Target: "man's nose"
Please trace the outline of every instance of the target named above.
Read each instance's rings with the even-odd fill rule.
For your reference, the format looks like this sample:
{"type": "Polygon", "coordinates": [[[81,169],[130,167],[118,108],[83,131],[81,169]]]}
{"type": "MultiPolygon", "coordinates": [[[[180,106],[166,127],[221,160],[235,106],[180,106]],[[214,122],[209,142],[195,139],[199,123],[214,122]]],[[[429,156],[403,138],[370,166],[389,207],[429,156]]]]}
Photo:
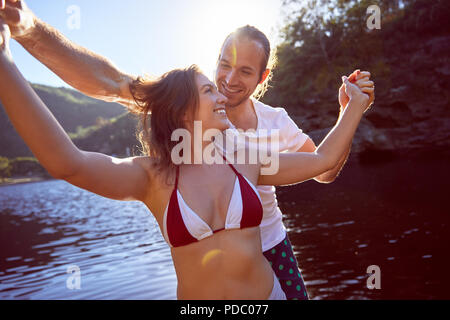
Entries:
{"type": "Polygon", "coordinates": [[[228,73],[226,77],[226,81],[227,85],[233,86],[231,85],[237,84],[238,80],[237,73],[237,71],[233,69],[228,73]]]}

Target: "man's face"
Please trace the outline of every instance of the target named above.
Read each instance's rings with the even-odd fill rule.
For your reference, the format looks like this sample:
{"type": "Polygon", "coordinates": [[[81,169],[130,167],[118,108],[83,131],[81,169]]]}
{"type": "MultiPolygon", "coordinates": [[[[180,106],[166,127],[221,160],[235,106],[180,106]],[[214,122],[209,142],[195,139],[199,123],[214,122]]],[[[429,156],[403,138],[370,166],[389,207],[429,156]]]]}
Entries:
{"type": "Polygon", "coordinates": [[[262,46],[256,41],[245,39],[233,39],[231,36],[226,42],[221,53],[218,63],[216,73],[216,83],[219,90],[228,100],[226,107],[233,107],[237,106],[248,99],[254,92],[260,80],[261,74],[261,64],[264,58],[264,52],[262,46]]]}

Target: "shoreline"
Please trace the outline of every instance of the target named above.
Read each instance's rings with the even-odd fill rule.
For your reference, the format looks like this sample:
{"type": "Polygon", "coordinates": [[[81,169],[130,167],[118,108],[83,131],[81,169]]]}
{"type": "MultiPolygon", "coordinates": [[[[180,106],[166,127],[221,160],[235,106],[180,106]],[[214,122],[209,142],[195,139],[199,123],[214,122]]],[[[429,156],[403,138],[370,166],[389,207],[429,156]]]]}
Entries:
{"type": "Polygon", "coordinates": [[[6,178],[0,179],[0,187],[5,186],[23,184],[30,183],[47,181],[51,180],[55,180],[52,178],[37,176],[15,176],[17,177],[6,178]]]}

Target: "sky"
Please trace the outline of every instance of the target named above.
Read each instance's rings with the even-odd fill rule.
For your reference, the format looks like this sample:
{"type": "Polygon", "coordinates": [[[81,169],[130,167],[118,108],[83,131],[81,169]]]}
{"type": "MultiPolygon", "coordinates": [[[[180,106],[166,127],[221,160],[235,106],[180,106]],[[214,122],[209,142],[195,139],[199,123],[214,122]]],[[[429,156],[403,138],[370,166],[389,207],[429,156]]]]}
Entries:
{"type": "MultiPolygon", "coordinates": [[[[238,27],[248,24],[253,25],[265,33],[274,47],[278,42],[278,31],[282,24],[281,0],[130,0],[126,1],[112,0],[28,0],[27,4],[39,18],[57,29],[70,40],[108,58],[120,69],[132,75],[147,74],[157,76],[175,68],[183,68],[195,63],[199,65],[208,77],[213,78],[215,65],[222,44],[226,36],[238,27]]],[[[28,81],[53,86],[68,86],[15,42],[12,40],[11,49],[16,63],[28,81]]]]}

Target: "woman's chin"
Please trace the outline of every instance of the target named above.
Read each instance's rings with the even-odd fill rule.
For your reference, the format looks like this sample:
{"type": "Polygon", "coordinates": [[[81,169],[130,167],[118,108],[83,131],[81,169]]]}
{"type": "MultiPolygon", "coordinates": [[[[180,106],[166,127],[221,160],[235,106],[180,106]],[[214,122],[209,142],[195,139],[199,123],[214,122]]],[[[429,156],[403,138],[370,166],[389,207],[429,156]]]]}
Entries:
{"type": "Polygon", "coordinates": [[[232,125],[228,118],[226,118],[225,120],[224,118],[223,125],[220,129],[219,127],[219,130],[224,131],[232,127],[232,125]]]}
{"type": "Polygon", "coordinates": [[[227,117],[222,117],[219,119],[214,121],[214,125],[211,128],[221,131],[224,131],[233,126],[227,117]]]}

